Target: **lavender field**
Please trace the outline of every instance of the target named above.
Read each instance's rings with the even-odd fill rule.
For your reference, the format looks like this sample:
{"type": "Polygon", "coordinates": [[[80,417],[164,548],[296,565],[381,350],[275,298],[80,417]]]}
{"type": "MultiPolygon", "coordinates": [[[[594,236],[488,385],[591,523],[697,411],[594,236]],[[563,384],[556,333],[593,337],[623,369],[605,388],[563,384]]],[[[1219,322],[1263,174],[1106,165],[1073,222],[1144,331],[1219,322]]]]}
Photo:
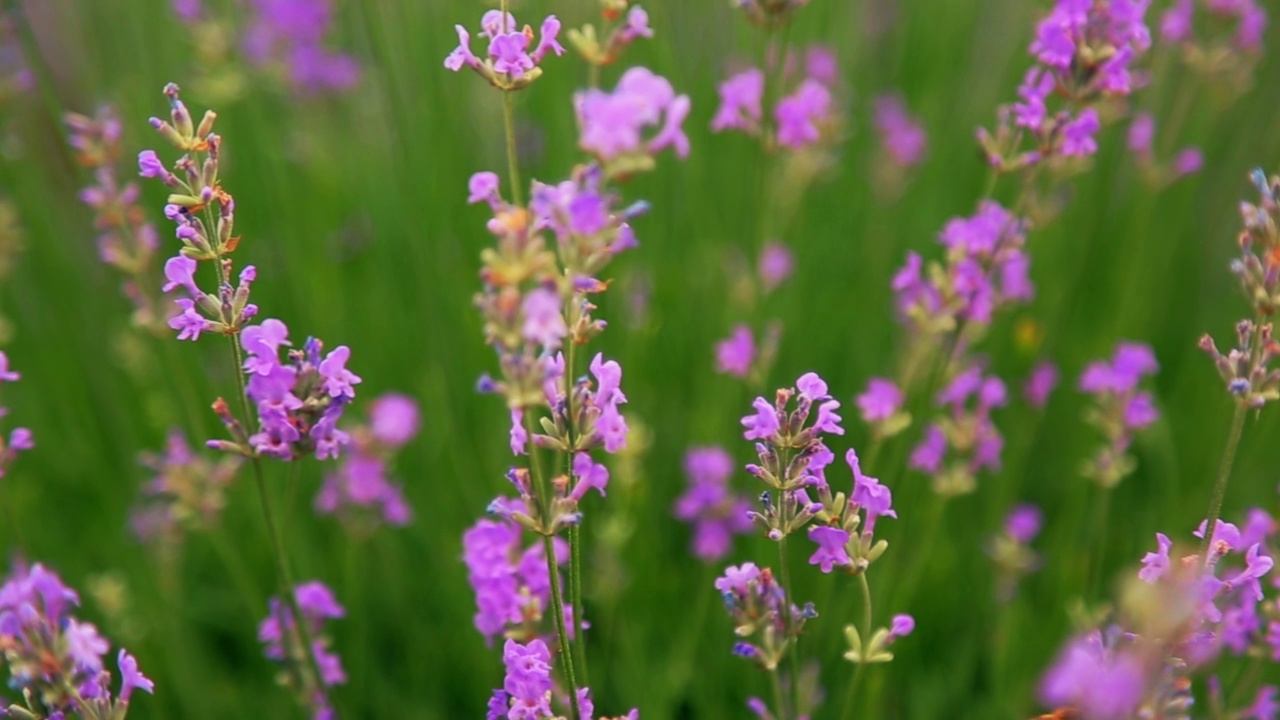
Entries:
{"type": "Polygon", "coordinates": [[[1280,8],[1270,0],[491,0],[0,0],[0,677],[0,717],[33,720],[177,718],[850,719],[1277,720],[1280,715],[1280,420],[1280,345],[1271,328],[1280,298],[1280,8]]]}

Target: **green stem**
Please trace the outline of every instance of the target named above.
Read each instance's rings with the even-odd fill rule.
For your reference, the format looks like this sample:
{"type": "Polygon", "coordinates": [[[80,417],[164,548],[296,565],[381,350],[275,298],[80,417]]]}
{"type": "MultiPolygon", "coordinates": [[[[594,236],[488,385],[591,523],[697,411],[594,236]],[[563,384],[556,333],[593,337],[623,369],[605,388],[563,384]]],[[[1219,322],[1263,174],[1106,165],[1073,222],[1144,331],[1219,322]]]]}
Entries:
{"type": "Polygon", "coordinates": [[[565,622],[558,567],[555,563],[554,544],[552,535],[543,535],[544,545],[544,553],[548,560],[552,605],[559,642],[561,661],[569,688],[571,715],[572,720],[577,720],[581,717],[579,709],[576,680],[574,674],[574,666],[569,644],[565,622]]]}
{"type": "Polygon", "coordinates": [[[784,698],[778,671],[776,667],[769,670],[770,680],[772,691],[774,698],[775,710],[778,720],[785,720],[786,717],[785,710],[784,698]]]}
{"type": "MultiPolygon", "coordinates": [[[[589,688],[585,634],[582,629],[586,615],[582,591],[582,542],[580,524],[570,526],[568,536],[570,548],[570,572],[569,576],[571,603],[573,608],[575,625],[574,644],[583,685],[589,688]]],[[[568,438],[571,448],[574,444],[575,414],[573,391],[575,373],[576,343],[570,341],[567,348],[563,382],[568,416],[568,438]]],[[[573,453],[566,453],[566,472],[571,478],[572,474],[573,453]]]]}
{"type": "MultiPolygon", "coordinates": [[[[569,687],[570,701],[572,712],[571,720],[576,720],[580,718],[573,658],[564,617],[564,604],[560,579],[560,572],[556,559],[553,538],[551,534],[543,534],[544,544],[544,554],[549,576],[552,607],[558,642],[561,668],[569,687]]],[[[548,479],[543,472],[537,446],[533,442],[535,431],[532,408],[524,408],[523,419],[529,440],[528,452],[534,476],[533,485],[540,498],[535,500],[539,505],[542,522],[549,525],[553,490],[548,479]]],[[[579,610],[575,607],[575,624],[580,635],[579,610]]]]}
{"type": "MultiPolygon", "coordinates": [[[[323,691],[322,675],[309,628],[296,597],[295,587],[280,529],[277,523],[261,460],[255,453],[251,461],[276,568],[279,591],[293,614],[294,624],[304,648],[312,683],[302,683],[312,689],[323,691]]],[[[238,335],[230,335],[229,339],[233,358],[233,372],[236,377],[245,432],[249,432],[252,415],[249,404],[244,376],[242,351],[238,335]]]]}
{"type": "Polygon", "coordinates": [[[509,179],[513,202],[517,206],[523,206],[523,196],[521,184],[515,132],[514,111],[512,91],[503,91],[503,111],[509,179]]]}
{"type": "MultiPolygon", "coordinates": [[[[791,676],[790,681],[790,694],[792,717],[798,717],[799,707],[799,633],[794,631],[794,622],[788,607],[785,611],[785,624],[788,631],[794,634],[793,642],[787,653],[791,676]]],[[[781,584],[788,604],[795,604],[795,599],[792,593],[793,588],[791,584],[789,566],[786,549],[786,535],[782,535],[778,542],[781,579],[781,584]]],[[[785,720],[785,715],[780,712],[778,720],[785,720]]],[[[786,501],[782,499],[781,504],[785,507],[786,501]]]]}
{"type": "Polygon", "coordinates": [[[863,602],[863,610],[864,620],[862,632],[862,640],[864,657],[857,664],[847,692],[843,711],[841,716],[843,720],[849,720],[854,717],[853,709],[856,703],[857,692],[865,665],[865,652],[872,633],[872,599],[866,571],[858,574],[863,602]]]}
{"type": "Polygon", "coordinates": [[[1094,536],[1097,546],[1095,551],[1090,553],[1089,568],[1087,574],[1086,590],[1092,598],[1098,596],[1098,586],[1102,578],[1107,545],[1106,537],[1107,533],[1111,500],[1112,488],[1103,487],[1097,502],[1097,509],[1094,515],[1094,536]]]}
{"type": "Polygon", "coordinates": [[[1242,434],[1247,408],[1243,402],[1237,402],[1210,503],[1201,550],[1202,562],[1207,565],[1209,558],[1209,546],[1213,536],[1217,520],[1219,519],[1228,481],[1242,434]]]}

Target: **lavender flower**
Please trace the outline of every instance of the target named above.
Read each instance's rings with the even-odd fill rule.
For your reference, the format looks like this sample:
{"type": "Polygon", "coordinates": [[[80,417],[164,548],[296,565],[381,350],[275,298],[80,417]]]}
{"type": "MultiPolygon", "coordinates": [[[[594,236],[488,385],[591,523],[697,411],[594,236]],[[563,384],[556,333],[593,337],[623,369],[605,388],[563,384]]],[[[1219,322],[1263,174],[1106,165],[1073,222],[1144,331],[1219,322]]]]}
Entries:
{"type": "Polygon", "coordinates": [[[960,373],[937,396],[936,403],[947,411],[926,429],[924,438],[913,451],[909,460],[910,467],[933,476],[933,485],[936,492],[948,496],[965,494],[976,489],[976,476],[982,469],[995,470],[1000,469],[1000,455],[1003,448],[1003,437],[991,418],[991,411],[1006,404],[1007,398],[1004,382],[994,376],[984,376],[981,367],[973,367],[960,373]]]}
{"type": "Polygon", "coordinates": [[[922,126],[908,113],[901,95],[882,95],[874,99],[873,107],[874,123],[879,134],[882,146],[888,157],[896,164],[903,167],[910,167],[918,164],[923,160],[927,146],[927,136],[922,126]]]}
{"type": "Polygon", "coordinates": [[[298,670],[308,663],[308,654],[289,605],[276,597],[269,599],[269,615],[259,624],[258,637],[264,646],[264,656],[282,665],[287,670],[280,676],[280,683],[298,694],[300,703],[311,711],[314,720],[326,720],[333,717],[333,711],[327,696],[327,689],[347,682],[347,677],[338,655],[331,650],[331,641],[323,634],[327,620],[344,618],[347,612],[337,601],[332,591],[321,581],[310,581],[296,586],[293,591],[311,639],[312,653],[320,673],[320,688],[311,687],[309,682],[298,670]]]}
{"type": "Polygon", "coordinates": [[[733,535],[751,531],[752,524],[749,517],[750,503],[746,498],[731,494],[727,481],[734,470],[732,458],[722,447],[694,447],[686,453],[684,467],[690,486],[675,502],[675,517],[694,524],[692,547],[693,555],[703,561],[717,561],[723,559],[731,549],[733,535]]]}
{"type": "Polygon", "coordinates": [[[649,23],[649,17],[647,11],[639,5],[630,5],[625,15],[609,6],[603,14],[605,24],[598,33],[595,26],[588,24],[580,29],[572,29],[567,33],[570,43],[588,63],[599,68],[616,63],[631,44],[641,38],[653,38],[654,32],[649,23]]]}
{"type": "MultiPolygon", "coordinates": [[[[1262,5],[1255,0],[1206,0],[1200,3],[1208,13],[1222,20],[1235,23],[1235,32],[1232,43],[1227,45],[1229,49],[1256,56],[1261,50],[1262,36],[1267,24],[1267,14],[1262,5]]],[[[1161,15],[1159,27],[1161,38],[1167,42],[1180,43],[1196,46],[1194,15],[1196,3],[1192,0],[1177,0],[1161,15]]]]}
{"type": "Polygon", "coordinates": [[[472,53],[470,33],[461,25],[455,25],[460,45],[445,58],[444,67],[457,73],[465,66],[473,69],[495,87],[505,91],[522,89],[538,78],[543,71],[539,66],[548,53],[562,55],[565,49],[557,42],[561,24],[555,15],[550,15],[542,21],[539,43],[530,48],[534,34],[531,28],[521,29],[512,14],[490,9],[482,17],[479,37],[488,41],[487,55],[483,59],[472,53]]]}
{"type": "Polygon", "coordinates": [[[1168,163],[1163,163],[1154,153],[1155,120],[1150,113],[1141,113],[1134,118],[1130,126],[1128,137],[1128,146],[1137,158],[1140,169],[1148,184],[1158,187],[1164,187],[1181,178],[1199,171],[1203,163],[1202,152],[1196,147],[1187,147],[1180,149],[1168,163]]]}
{"type": "Polygon", "coordinates": [[[779,95],[773,108],[764,108],[765,71],[753,67],[737,72],[719,86],[720,104],[711,122],[713,132],[736,130],[760,139],[768,147],[781,147],[796,151],[830,142],[837,124],[833,88],[836,79],[821,55],[816,55],[817,62],[804,62],[802,75],[798,76],[793,72],[791,58],[785,64],[780,83],[790,91],[779,95]]]}
{"type": "Polygon", "coordinates": [[[843,435],[842,419],[836,412],[841,404],[830,396],[826,383],[814,372],[801,375],[794,388],[778,389],[773,405],[761,397],[752,402],[756,413],[742,418],[745,439],[760,441],[755,445],[760,463],[747,465],[746,469],[772,489],[761,496],[762,512],[751,512],[752,519],[764,528],[771,539],[779,540],[804,526],[823,507],[809,498],[806,488],[826,486],[823,470],[835,457],[823,442],[823,435],[843,435]],[[797,401],[795,410],[787,411],[793,397],[797,401]],[[817,413],[810,425],[810,415],[815,408],[817,413]]]}
{"type": "Polygon", "coordinates": [[[333,24],[332,0],[250,0],[249,24],[244,36],[244,50],[251,63],[260,67],[281,67],[291,86],[304,91],[345,91],[356,85],[360,76],[360,66],[352,56],[330,51],[323,43],[333,24]]]}
{"type": "Polygon", "coordinates": [[[397,526],[408,525],[413,515],[398,484],[393,484],[388,477],[388,466],[399,449],[417,434],[419,422],[418,405],[406,396],[386,393],[373,401],[369,423],[347,428],[351,452],[344,457],[336,472],[328,473],[314,503],[317,513],[341,515],[349,526],[363,533],[369,532],[381,522],[397,526]]]}
{"type": "MultiPolygon", "coordinates": [[[[462,535],[463,559],[468,571],[468,578],[476,597],[477,612],[474,618],[475,627],[489,641],[505,634],[520,637],[537,637],[542,631],[542,620],[550,611],[550,582],[542,541],[531,542],[528,546],[523,545],[521,527],[512,521],[500,518],[495,520],[483,519],[476,522],[462,535]]],[[[524,512],[523,502],[500,499],[494,505],[507,513],[524,512]]],[[[567,544],[557,538],[554,546],[557,566],[569,561],[567,544]]]]}
{"type": "Polygon", "coordinates": [[[345,407],[354,396],[354,386],[362,380],[345,368],[351,350],[341,345],[322,358],[323,345],[318,339],[308,338],[301,350],[289,350],[285,363],[280,361],[279,348],[289,345],[287,327],[278,319],[266,319],[260,324],[246,328],[240,337],[247,356],[243,369],[249,376],[245,394],[257,407],[258,431],[251,435],[234,419],[224,400],[215,404],[215,410],[232,436],[232,441],[210,440],[208,446],[250,457],[266,456],[291,461],[312,453],[320,460],[338,457],[341,448],[350,442],[350,434],[336,427],[345,407]]]}
{"type": "Polygon", "coordinates": [[[873,377],[869,380],[866,391],[855,398],[855,402],[859,408],[862,419],[872,427],[876,440],[882,440],[897,434],[910,425],[911,415],[903,410],[904,395],[894,382],[884,378],[873,377]]]}
{"type": "Polygon", "coordinates": [[[132,515],[131,525],[136,536],[162,550],[171,549],[181,541],[186,531],[211,529],[217,522],[226,502],[226,492],[241,464],[241,458],[226,455],[215,463],[205,456],[194,454],[181,430],[170,430],[163,454],[143,453],[141,463],[155,474],[143,487],[141,500],[132,515]]]}
{"type": "Polygon", "coordinates": [[[156,330],[164,326],[159,297],[151,274],[154,270],[155,253],[159,246],[159,236],[154,226],[145,220],[144,211],[137,204],[139,189],[135,183],[119,183],[116,174],[116,164],[120,156],[121,124],[113,108],[104,106],[93,118],[70,112],[64,117],[69,130],[68,144],[76,151],[79,164],[93,171],[94,183],[80,192],[79,198],[95,212],[94,226],[100,233],[97,242],[100,259],[118,270],[126,277],[121,290],[135,307],[133,322],[136,326],[156,330]]]}
{"type": "Polygon", "coordinates": [[[1006,516],[1003,531],[989,542],[987,550],[997,569],[996,598],[1003,604],[1011,601],[1022,578],[1040,567],[1041,561],[1039,554],[1030,548],[1030,544],[1040,532],[1043,518],[1039,507],[1029,504],[1021,504],[1013,508],[1006,516]]]}
{"type": "Polygon", "coordinates": [[[6,715],[14,717],[60,718],[67,716],[94,718],[125,718],[134,690],[154,693],[154,683],[139,671],[136,660],[122,648],[116,656],[121,678],[120,688],[114,699],[110,692],[111,673],[105,669],[104,659],[111,647],[93,625],[79,621],[69,612],[79,604],[78,593],[64,585],[58,576],[38,563],[30,567],[19,566],[0,588],[0,651],[10,672],[9,686],[23,695],[26,704],[10,706],[6,715]]]}
{"type": "MultiPolygon", "coordinates": [[[[6,472],[20,453],[31,449],[35,447],[33,436],[30,430],[24,427],[18,427],[11,430],[7,441],[0,435],[0,478],[3,478],[6,472]]],[[[7,353],[0,351],[0,386],[7,382],[11,383],[20,380],[20,374],[10,369],[7,353]]],[[[6,407],[0,405],[0,419],[9,413],[6,407]]]]}
{"type": "Polygon", "coordinates": [[[1080,379],[1079,386],[1083,392],[1093,395],[1096,403],[1086,416],[1086,422],[1098,429],[1104,437],[1104,442],[1085,465],[1083,473],[1105,488],[1113,487],[1134,470],[1135,463],[1128,451],[1134,431],[1147,427],[1159,417],[1150,393],[1138,389],[1143,377],[1156,373],[1158,366],[1154,355],[1148,346],[1139,343],[1120,342],[1111,361],[1099,360],[1087,366],[1080,379]]]}
{"type": "Polygon", "coordinates": [[[776,241],[766,244],[760,255],[758,266],[758,272],[764,293],[769,293],[776,289],[792,274],[794,263],[793,256],[789,248],[785,244],[776,241]]]}
{"type": "Polygon", "coordinates": [[[689,96],[676,94],[669,81],[642,67],[633,67],[624,73],[612,93],[593,88],[576,94],[574,103],[581,131],[579,146],[598,160],[608,177],[648,170],[653,167],[655,155],[667,148],[672,148],[679,158],[687,158],[690,148],[688,139],[681,127],[690,109],[689,96]],[[646,137],[648,128],[656,128],[656,132],[646,137]]]}
{"type": "Polygon", "coordinates": [[[1024,389],[1024,396],[1029,404],[1038,409],[1042,408],[1047,404],[1049,396],[1056,387],[1060,379],[1060,374],[1056,365],[1052,361],[1046,360],[1039,363],[1034,367],[1027,380],[1024,389]]]}
{"type": "Polygon", "coordinates": [[[1257,408],[1280,397],[1280,369],[1272,369],[1271,362],[1280,352],[1280,345],[1273,337],[1273,327],[1269,319],[1280,307],[1280,193],[1280,178],[1267,179],[1262,170],[1255,170],[1251,177],[1261,197],[1259,204],[1241,203],[1244,228],[1238,238],[1240,257],[1231,263],[1231,270],[1239,280],[1257,321],[1241,320],[1236,326],[1237,347],[1224,354],[1218,350],[1211,336],[1204,335],[1199,344],[1211,357],[1230,394],[1246,407],[1257,408]]]}
{"type": "Polygon", "coordinates": [[[809,564],[820,566],[822,572],[827,573],[838,567],[844,572],[855,575],[866,572],[871,563],[880,557],[888,547],[887,540],[874,538],[874,529],[879,517],[897,518],[897,513],[892,508],[892,493],[875,478],[863,474],[856,451],[849,449],[845,458],[853,474],[853,486],[849,496],[837,492],[834,497],[825,485],[818,486],[818,491],[822,509],[816,513],[821,523],[809,529],[809,538],[818,545],[818,550],[810,557],[809,564]]]}
{"type": "Polygon", "coordinates": [[[1092,155],[1097,149],[1095,138],[1101,123],[1094,105],[1104,98],[1126,96],[1135,89],[1134,64],[1152,43],[1144,19],[1148,0],[1103,0],[1099,1],[1059,0],[1051,12],[1037,24],[1035,39],[1028,48],[1038,64],[1029,70],[1018,90],[1019,101],[1001,108],[995,134],[981,128],[978,139],[990,163],[1000,172],[1015,172],[1042,163],[1092,155]],[[1050,97],[1067,97],[1073,106],[1054,112],[1049,106],[1050,97]],[[1020,147],[1026,139],[1032,143],[1030,149],[1020,147]]]}
{"type": "Polygon", "coordinates": [[[716,344],[716,371],[740,378],[746,378],[751,372],[756,356],[756,347],[751,328],[745,324],[737,324],[730,336],[716,344]]]}
{"type": "Polygon", "coordinates": [[[714,583],[734,624],[734,634],[738,639],[733,648],[734,654],[749,660],[765,670],[773,671],[778,667],[801,632],[806,621],[817,616],[812,604],[807,604],[802,608],[791,603],[784,589],[777,581],[769,568],[761,569],[749,562],[739,566],[730,566],[714,583]]]}
{"type": "Polygon", "coordinates": [[[1040,690],[1041,699],[1050,706],[1067,705],[1078,707],[1085,717],[1100,720],[1120,720],[1131,717],[1147,693],[1147,676],[1141,660],[1122,646],[1108,646],[1100,632],[1094,631],[1076,639],[1064,650],[1044,677],[1040,690]]]}

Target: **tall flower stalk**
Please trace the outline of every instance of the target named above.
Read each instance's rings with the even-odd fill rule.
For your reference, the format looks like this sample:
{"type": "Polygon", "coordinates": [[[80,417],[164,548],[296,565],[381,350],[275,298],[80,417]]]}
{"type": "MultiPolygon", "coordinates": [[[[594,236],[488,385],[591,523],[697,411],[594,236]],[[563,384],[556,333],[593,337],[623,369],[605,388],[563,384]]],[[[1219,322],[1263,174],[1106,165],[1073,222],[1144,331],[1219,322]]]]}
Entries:
{"type": "MultiPolygon", "coordinates": [[[[285,362],[279,360],[279,348],[290,345],[287,326],[273,318],[252,326],[259,308],[250,301],[250,289],[257,276],[254,266],[246,266],[232,287],[233,255],[241,240],[233,231],[235,201],[222,185],[218,167],[222,138],[212,131],[217,114],[207,110],[198,126],[179,97],[178,85],[168,84],[163,91],[170,103],[170,120],[152,118],[149,123],[160,135],[184,153],[169,171],[154,151],[146,150],[139,154],[140,175],[161,180],[171,191],[164,215],[176,224],[175,235],[183,244],[179,254],[166,262],[164,293],[179,291],[186,296],[174,300],[181,312],[170,319],[169,326],[179,332],[178,339],[196,340],[203,332],[225,335],[237,383],[239,415],[220,397],[213,408],[231,436],[229,440],[209,440],[208,446],[245,456],[252,466],[280,591],[295,618],[306,617],[293,590],[295,586],[283,537],[263,468],[264,456],[292,462],[312,453],[319,459],[335,458],[349,438],[336,426],[345,405],[354,397],[353,385],[362,380],[344,367],[351,351],[342,345],[322,358],[322,342],[310,337],[301,349],[290,351],[285,362]],[[201,262],[214,266],[217,292],[204,292],[195,280],[201,262]]],[[[329,706],[324,693],[322,669],[308,623],[293,623],[304,652],[306,671],[301,673],[302,696],[315,703],[316,711],[329,706]]]]}

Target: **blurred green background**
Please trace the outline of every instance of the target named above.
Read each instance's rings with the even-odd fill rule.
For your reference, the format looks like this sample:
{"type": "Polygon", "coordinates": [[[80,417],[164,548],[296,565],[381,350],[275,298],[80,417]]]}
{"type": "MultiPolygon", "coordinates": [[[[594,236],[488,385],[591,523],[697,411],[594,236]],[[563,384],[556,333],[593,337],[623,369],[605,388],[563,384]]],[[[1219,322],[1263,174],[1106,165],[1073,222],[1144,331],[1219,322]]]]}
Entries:
{"type": "MultiPolygon", "coordinates": [[[[599,709],[615,714],[638,704],[645,718],[745,717],[744,698],[766,693],[765,678],[728,652],[734,639],[710,586],[717,571],[688,557],[689,529],[670,517],[687,446],[722,442],[744,463],[752,450],[737,425],[753,396],[816,369],[849,408],[845,448],[869,443],[850,401],[872,375],[893,375],[903,334],[892,318],[889,279],[909,248],[936,256],[935,235],[949,216],[972,213],[986,176],[973,137],[1021,80],[1033,24],[1049,3],[1000,0],[917,3],[815,0],[796,17],[792,43],[826,42],[840,55],[850,132],[829,175],[813,187],[782,237],[797,253],[796,275],[761,309],[785,323],[779,357],[765,385],[755,388],[713,373],[713,346],[745,312],[726,300],[736,280],[730,257],[756,248],[755,178],[761,155],[749,139],[707,131],[726,64],[758,58],[762,39],[723,1],[650,0],[654,41],[634,44],[623,63],[647,65],[693,98],[690,159],[661,158],[658,169],[625,185],[627,198],[649,200],[654,210],[634,224],[642,246],[610,267],[617,281],[601,305],[610,327],[596,346],[623,364],[632,426],[644,425],[648,447],[616,469],[608,497],[587,502],[591,680],[599,709]],[[899,89],[929,132],[929,155],[896,200],[877,188],[870,97],[899,89]]],[[[255,302],[294,331],[354,348],[350,367],[364,377],[356,407],[383,390],[407,391],[423,405],[423,431],[397,464],[417,521],[358,542],[309,508],[324,469],[306,462],[286,538],[298,578],[328,581],[351,612],[331,629],[351,678],[334,696],[344,718],[477,718],[501,676],[500,655],[472,629],[473,600],[460,559],[460,534],[506,486],[507,418],[500,400],[473,392],[476,376],[496,368],[472,306],[487,215],[464,202],[470,173],[504,166],[499,95],[474,76],[444,71],[455,22],[474,27],[487,5],[475,2],[340,1],[333,46],[353,53],[364,66],[359,88],[340,96],[298,96],[251,77],[238,97],[218,101],[224,184],[237,198],[238,262],[258,265],[255,302]]],[[[1163,366],[1155,384],[1163,418],[1136,443],[1141,468],[1114,492],[1103,577],[1127,573],[1160,531],[1185,539],[1204,513],[1231,409],[1213,368],[1194,343],[1207,330],[1226,343],[1245,306],[1227,269],[1250,168],[1280,169],[1280,57],[1264,56],[1250,91],[1228,106],[1164,49],[1149,62],[1161,70],[1134,102],[1162,119],[1191,95],[1185,123],[1157,146],[1202,145],[1205,171],[1159,192],[1141,182],[1119,126],[1105,129],[1094,168],[1075,180],[1068,209],[1030,242],[1037,299],[996,324],[985,346],[994,368],[1016,388],[1039,355],[1059,362],[1065,381],[1043,415],[1016,401],[995,416],[1007,436],[1004,472],[948,506],[931,547],[921,547],[935,502],[926,479],[899,466],[918,428],[887,448],[871,472],[892,487],[901,520],[879,525],[892,546],[871,572],[878,625],[898,611],[916,615],[917,633],[894,647],[898,659],[869,673],[863,718],[1018,717],[1033,714],[1035,679],[1070,630],[1069,606],[1109,596],[1110,582],[1086,589],[1087,552],[1103,529],[1091,521],[1097,490],[1079,476],[1079,464],[1098,438],[1080,422],[1083,400],[1072,386],[1082,366],[1126,337],[1152,343],[1163,366]],[[993,601],[994,574],[983,546],[1012,502],[1029,499],[1046,509],[1045,568],[1028,578],[1004,615],[993,601]],[[1014,340],[1014,327],[1031,318],[1044,330],[1038,351],[1014,340]],[[910,564],[920,562],[925,574],[909,601],[900,591],[910,564]]],[[[18,528],[0,515],[0,549],[48,563],[87,596],[84,614],[137,654],[158,693],[135,701],[131,718],[296,717],[254,637],[274,583],[257,498],[242,471],[218,533],[191,537],[175,577],[166,577],[125,526],[145,473],[137,453],[160,448],[170,425],[201,439],[221,434],[208,403],[235,388],[221,344],[131,339],[116,274],[97,260],[90,213],[75,197],[88,180],[67,151],[61,113],[113,103],[126,126],[124,176],[137,149],[160,147],[145,118],[165,112],[161,86],[175,80],[197,116],[218,86],[165,0],[7,2],[39,85],[4,108],[0,187],[17,204],[26,245],[0,304],[15,326],[6,350],[23,381],[3,387],[9,423],[31,426],[38,443],[0,483],[18,528]],[[111,612],[87,590],[104,576],[123,581],[127,605],[111,612]]],[[[586,81],[586,65],[569,56],[546,61],[547,75],[516,97],[525,177],[558,181],[578,158],[570,95],[586,81]]],[[[1250,503],[1277,511],[1277,418],[1250,420],[1223,516],[1236,519],[1250,503]]],[[[838,659],[841,626],[854,617],[854,583],[841,579],[810,631],[831,702],[818,716],[835,717],[851,667],[838,659]]],[[[596,18],[596,0],[513,2],[522,23],[555,12],[568,28],[596,18]]],[[[805,564],[799,541],[794,560],[800,599],[828,597],[828,581],[805,564]]],[[[774,563],[772,543],[743,539],[730,560],[774,563]]],[[[159,186],[142,191],[171,253],[159,186]]],[[[277,465],[271,477],[283,499],[284,473],[277,465]]],[[[232,3],[211,5],[239,23],[232,3]]],[[[735,487],[758,493],[744,472],[735,487]]]]}

